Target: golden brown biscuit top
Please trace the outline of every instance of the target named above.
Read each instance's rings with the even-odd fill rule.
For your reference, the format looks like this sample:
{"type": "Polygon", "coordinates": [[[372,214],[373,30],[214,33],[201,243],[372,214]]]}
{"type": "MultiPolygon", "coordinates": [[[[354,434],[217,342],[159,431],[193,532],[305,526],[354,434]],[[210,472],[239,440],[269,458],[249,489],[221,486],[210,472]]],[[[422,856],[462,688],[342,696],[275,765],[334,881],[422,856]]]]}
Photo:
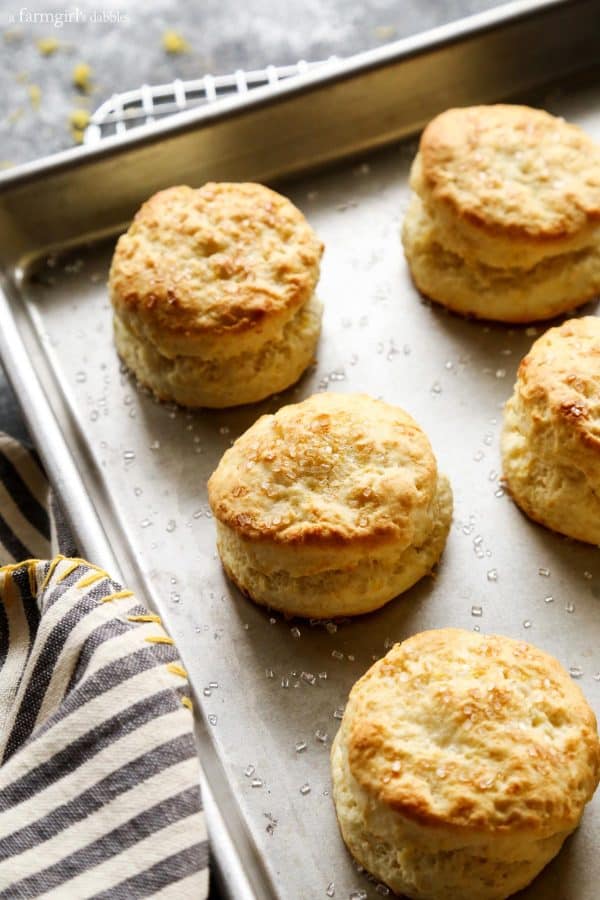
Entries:
{"type": "Polygon", "coordinates": [[[263,416],[227,450],[208,483],[210,503],[216,518],[249,539],[266,539],[285,544],[341,544],[390,540],[410,546],[425,538],[431,527],[429,511],[437,490],[437,467],[429,441],[415,421],[403,410],[364,395],[320,393],[300,403],[281,408],[276,414],[263,416]]]}
{"type": "Polygon", "coordinates": [[[518,373],[517,389],[524,401],[539,406],[542,412],[569,426],[569,430],[579,435],[588,450],[600,453],[600,317],[589,316],[565,321],[561,326],[549,329],[533,345],[529,353],[521,362],[518,373]]]}
{"type": "Polygon", "coordinates": [[[536,239],[557,239],[572,235],[600,218],[600,148],[579,128],[543,111],[524,106],[500,104],[451,109],[434,118],[423,132],[420,143],[420,175],[434,202],[444,203],[458,216],[493,232],[536,239]]]}
{"type": "Polygon", "coordinates": [[[344,716],[349,766],[356,781],[379,801],[418,824],[459,829],[508,832],[527,828],[550,834],[576,823],[584,805],[591,797],[600,777],[600,751],[595,718],[579,688],[554,658],[523,641],[448,628],[420,633],[395,646],[353,686],[344,716]]]}
{"type": "Polygon", "coordinates": [[[117,242],[109,279],[112,301],[116,308],[145,316],[166,331],[181,333],[238,333],[258,326],[266,318],[294,311],[310,298],[317,282],[323,247],[300,211],[286,198],[262,185],[249,183],[209,183],[198,189],[182,186],[169,188],[154,195],[141,207],[128,230],[117,242]]]}

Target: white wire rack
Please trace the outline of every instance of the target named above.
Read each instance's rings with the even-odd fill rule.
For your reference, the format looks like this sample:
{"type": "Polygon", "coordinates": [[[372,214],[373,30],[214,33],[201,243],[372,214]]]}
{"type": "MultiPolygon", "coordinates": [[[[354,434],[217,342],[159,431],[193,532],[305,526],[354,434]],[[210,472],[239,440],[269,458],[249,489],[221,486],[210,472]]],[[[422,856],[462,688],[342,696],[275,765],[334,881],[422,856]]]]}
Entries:
{"type": "Polygon", "coordinates": [[[325,60],[314,62],[300,61],[293,65],[279,66],[270,65],[263,69],[252,71],[238,70],[231,74],[216,76],[208,74],[193,80],[175,80],[170,83],[155,85],[145,84],[136,89],[113,95],[94,112],[84,134],[84,143],[93,144],[110,135],[120,134],[181,111],[215,102],[223,97],[239,94],[245,94],[259,87],[277,84],[314,68],[334,65],[337,61],[336,56],[325,60]]]}

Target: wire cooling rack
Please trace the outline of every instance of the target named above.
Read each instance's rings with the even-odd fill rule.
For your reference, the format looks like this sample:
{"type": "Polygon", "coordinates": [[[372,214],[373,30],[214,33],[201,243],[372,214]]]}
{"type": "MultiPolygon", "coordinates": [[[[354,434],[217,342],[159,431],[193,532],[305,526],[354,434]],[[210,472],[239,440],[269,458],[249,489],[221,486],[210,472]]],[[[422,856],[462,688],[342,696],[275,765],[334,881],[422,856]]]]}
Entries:
{"type": "Polygon", "coordinates": [[[285,66],[270,65],[263,69],[252,71],[238,70],[231,74],[215,76],[207,74],[200,78],[192,80],[177,79],[170,83],[155,85],[145,84],[136,89],[113,95],[94,112],[84,134],[84,144],[94,144],[108,136],[125,132],[181,111],[215,102],[225,96],[247,93],[258,87],[277,84],[314,68],[336,64],[336,56],[325,60],[314,62],[300,61],[293,65],[285,66]]]}

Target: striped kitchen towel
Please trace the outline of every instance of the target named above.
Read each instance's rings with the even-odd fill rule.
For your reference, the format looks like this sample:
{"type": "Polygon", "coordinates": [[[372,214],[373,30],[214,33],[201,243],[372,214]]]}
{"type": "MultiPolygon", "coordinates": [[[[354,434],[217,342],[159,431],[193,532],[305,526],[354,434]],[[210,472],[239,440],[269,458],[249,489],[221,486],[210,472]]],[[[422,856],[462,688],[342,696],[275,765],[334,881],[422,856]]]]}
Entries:
{"type": "MultiPolygon", "coordinates": [[[[50,491],[48,482],[35,453],[0,431],[0,564],[12,563],[29,558],[49,558],[52,554],[52,532],[50,511],[50,491]]],[[[64,550],[55,543],[56,550],[64,550]]]]}
{"type": "Polygon", "coordinates": [[[9,563],[0,572],[0,898],[132,898],[153,896],[200,900],[208,894],[208,853],[188,684],[173,643],[162,628],[160,620],[102,570],[81,559],[57,555],[50,561],[31,558],[20,561],[15,557],[49,556],[55,518],[47,513],[48,487],[35,455],[0,436],[0,549],[9,563]]]}

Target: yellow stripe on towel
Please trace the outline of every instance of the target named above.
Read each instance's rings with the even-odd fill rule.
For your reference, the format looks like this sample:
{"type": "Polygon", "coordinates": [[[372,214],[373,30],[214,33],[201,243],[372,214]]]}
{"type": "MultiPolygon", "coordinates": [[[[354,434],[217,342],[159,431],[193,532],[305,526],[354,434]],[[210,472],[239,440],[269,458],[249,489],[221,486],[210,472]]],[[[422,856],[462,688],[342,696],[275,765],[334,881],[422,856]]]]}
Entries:
{"type": "Polygon", "coordinates": [[[42,593],[47,587],[56,568],[58,564],[66,558],[62,554],[58,554],[51,562],[48,571],[44,580],[41,586],[42,593]]]}
{"type": "Polygon", "coordinates": [[[159,615],[153,614],[146,614],[144,615],[133,615],[127,616],[127,620],[133,622],[149,623],[153,623],[162,624],[162,621],[159,615]]]}
{"type": "Polygon", "coordinates": [[[104,603],[111,602],[115,600],[133,596],[133,592],[130,590],[123,590],[107,595],[106,597],[102,598],[100,602],[104,603]]]}
{"type": "Polygon", "coordinates": [[[75,559],[62,571],[57,579],[57,583],[59,583],[66,579],[73,571],[79,567],[83,563],[79,559],[75,559]]]}
{"type": "Polygon", "coordinates": [[[96,570],[90,574],[80,580],[77,584],[77,588],[86,588],[99,581],[105,579],[109,577],[107,573],[102,570],[96,570]]]}
{"type": "Polygon", "coordinates": [[[168,671],[183,678],[188,678],[188,673],[182,666],[177,663],[171,663],[166,666],[168,671]]]}

